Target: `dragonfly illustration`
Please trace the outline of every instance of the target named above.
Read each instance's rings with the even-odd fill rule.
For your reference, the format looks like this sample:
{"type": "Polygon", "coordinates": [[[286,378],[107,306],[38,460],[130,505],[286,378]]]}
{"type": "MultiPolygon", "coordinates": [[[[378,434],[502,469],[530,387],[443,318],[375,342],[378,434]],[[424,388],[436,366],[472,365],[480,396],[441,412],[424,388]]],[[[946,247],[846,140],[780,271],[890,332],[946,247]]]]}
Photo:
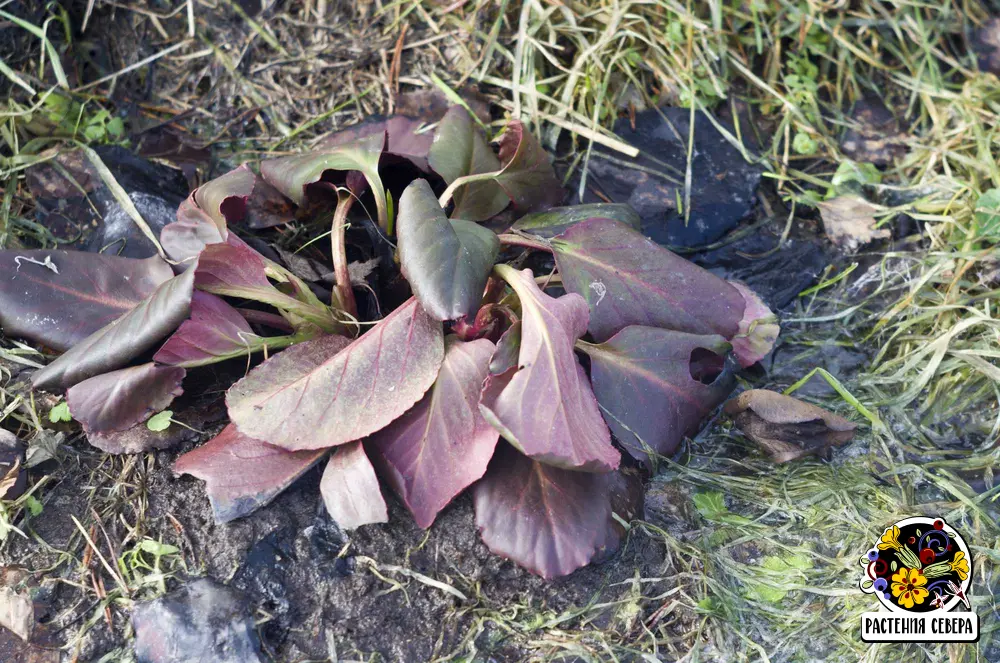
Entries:
{"type": "Polygon", "coordinates": [[[967,610],[971,610],[971,605],[963,590],[952,581],[950,579],[947,584],[947,589],[950,595],[958,597],[965,606],[967,610]]]}

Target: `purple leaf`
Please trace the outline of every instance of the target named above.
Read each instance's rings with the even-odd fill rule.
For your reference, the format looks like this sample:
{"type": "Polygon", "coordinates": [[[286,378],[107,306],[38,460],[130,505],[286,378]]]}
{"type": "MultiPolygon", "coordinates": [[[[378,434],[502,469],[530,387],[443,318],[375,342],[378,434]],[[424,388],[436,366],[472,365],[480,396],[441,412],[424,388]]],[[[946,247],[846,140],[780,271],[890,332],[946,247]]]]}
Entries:
{"type": "Polygon", "coordinates": [[[259,338],[239,312],[220,298],[204,292],[195,292],[192,299],[190,319],[184,321],[153,357],[160,364],[190,368],[245,354],[250,351],[251,342],[259,338]]]}
{"type": "Polygon", "coordinates": [[[0,314],[0,325],[8,337],[23,337],[59,351],[65,351],[138,305],[160,285],[172,277],[173,273],[168,264],[158,257],[137,259],[74,251],[0,251],[0,314]]]}
{"type": "Polygon", "coordinates": [[[402,272],[426,312],[438,320],[452,320],[465,316],[478,309],[490,271],[499,252],[500,244],[495,233],[472,222],[461,220],[448,220],[426,180],[418,179],[411,183],[400,197],[397,224],[398,249],[402,272]]]}
{"type": "Polygon", "coordinates": [[[343,529],[354,529],[363,525],[388,521],[387,510],[375,472],[361,442],[353,442],[342,446],[335,450],[325,469],[321,480],[320,489],[326,508],[333,519],[343,529]]]}
{"type": "Polygon", "coordinates": [[[692,364],[698,359],[698,350],[723,355],[731,346],[720,336],[701,336],[649,327],[629,326],[601,345],[582,344],[581,349],[590,356],[593,388],[609,426],[617,439],[635,458],[649,462],[649,451],[667,456],[673,453],[684,436],[693,433],[702,419],[725,399],[733,385],[728,373],[724,372],[708,385],[692,377],[692,364]]]}
{"type": "Polygon", "coordinates": [[[547,154],[538,141],[524,126],[520,121],[514,120],[509,123],[499,142],[499,158],[504,167],[495,179],[518,210],[531,211],[548,208],[561,202],[565,194],[560,181],[555,175],[547,154]]]}
{"type": "Polygon", "coordinates": [[[293,347],[257,367],[228,391],[227,400],[231,420],[246,434],[290,450],[311,449],[340,445],[370,435],[392,422],[417,402],[435,381],[444,354],[442,325],[428,316],[415,299],[411,299],[341,351],[335,352],[321,339],[293,347]]]}
{"type": "Polygon", "coordinates": [[[179,207],[176,221],[164,227],[160,236],[161,245],[172,260],[183,262],[196,257],[206,245],[224,242],[228,236],[227,224],[240,221],[246,216],[247,202],[254,188],[256,177],[247,165],[243,164],[238,168],[197,188],[179,207]]]}
{"type": "Polygon", "coordinates": [[[520,300],[522,312],[520,350],[518,356],[519,369],[499,394],[486,390],[480,405],[485,417],[519,450],[538,461],[562,467],[591,471],[605,471],[617,468],[621,456],[611,443],[610,432],[602,417],[589,382],[574,353],[574,341],[585,333],[587,324],[587,305],[579,295],[567,295],[557,299],[548,296],[539,289],[530,270],[517,271],[507,265],[497,265],[496,272],[514,289],[520,300]]]}
{"type": "Polygon", "coordinates": [[[385,154],[408,160],[417,168],[425,172],[431,172],[427,158],[434,140],[434,131],[421,131],[427,123],[423,120],[399,115],[395,115],[383,120],[361,123],[344,129],[321,141],[314,149],[328,151],[373,135],[387,135],[385,154]]]}
{"type": "Polygon", "coordinates": [[[351,143],[334,147],[327,151],[315,152],[263,161],[260,167],[262,177],[300,206],[305,200],[305,189],[307,185],[322,181],[327,171],[361,171],[374,194],[381,227],[386,228],[388,211],[385,191],[378,173],[378,164],[385,146],[386,136],[384,132],[362,138],[351,143]]]}
{"type": "MultiPolygon", "coordinates": [[[[567,290],[583,296],[590,308],[589,332],[601,343],[626,326],[637,325],[665,328],[697,334],[718,334],[731,341],[738,351],[742,347],[737,338],[743,326],[775,336],[771,313],[759,303],[752,308],[752,319],[740,324],[748,307],[743,291],[724,280],[663,248],[626,225],[609,219],[594,218],[579,223],[551,241],[559,271],[567,290]]],[[[741,364],[746,366],[759,359],[764,341],[758,343],[753,354],[738,353],[741,364]]]]}
{"type": "Polygon", "coordinates": [[[179,367],[158,366],[152,362],[121,369],[93,377],[76,384],[68,390],[66,399],[72,416],[84,426],[85,430],[98,432],[123,431],[146,420],[150,415],[166,408],[175,398],[183,393],[180,385],[186,374],[186,369],[179,367]]]}
{"type": "Polygon", "coordinates": [[[531,213],[522,217],[511,227],[511,231],[520,231],[544,238],[551,238],[564,232],[577,223],[593,218],[607,218],[621,222],[636,230],[641,230],[641,217],[628,204],[610,203],[594,203],[552,208],[544,211],[531,213]]]}
{"type": "MultiPolygon", "coordinates": [[[[501,170],[500,162],[469,114],[461,105],[451,107],[439,124],[429,155],[430,166],[449,184],[463,176],[496,172],[501,170]]],[[[494,180],[468,183],[459,188],[453,196],[454,208],[451,216],[474,221],[484,221],[503,211],[509,204],[508,197],[494,180]]]]}
{"type": "Polygon", "coordinates": [[[290,452],[243,435],[231,423],[218,435],[201,446],[179,457],[174,466],[175,475],[190,474],[206,482],[206,488],[216,522],[221,524],[247,515],[270,502],[318,461],[327,450],[290,452]]]}
{"type": "Polygon", "coordinates": [[[593,473],[568,470],[533,461],[505,443],[498,448],[486,476],[473,488],[476,522],[484,542],[492,552],[511,559],[528,570],[547,579],[566,575],[589,563],[598,551],[618,545],[612,510],[612,491],[621,488],[614,473],[593,473]]]}
{"type": "Polygon", "coordinates": [[[450,335],[445,341],[445,356],[434,386],[411,410],[371,437],[370,448],[377,452],[378,464],[385,469],[384,476],[413,514],[419,527],[430,527],[438,513],[460,492],[484,475],[500,435],[481,415],[478,406],[480,392],[494,348],[493,343],[485,338],[465,343],[450,335]]]}
{"type": "Polygon", "coordinates": [[[137,357],[148,351],[180,325],[189,316],[195,273],[194,268],[189,270],[163,283],[135,308],[83,340],[53,362],[33,375],[32,381],[35,388],[49,389],[57,387],[68,388],[86,379],[124,367],[137,357]]]}

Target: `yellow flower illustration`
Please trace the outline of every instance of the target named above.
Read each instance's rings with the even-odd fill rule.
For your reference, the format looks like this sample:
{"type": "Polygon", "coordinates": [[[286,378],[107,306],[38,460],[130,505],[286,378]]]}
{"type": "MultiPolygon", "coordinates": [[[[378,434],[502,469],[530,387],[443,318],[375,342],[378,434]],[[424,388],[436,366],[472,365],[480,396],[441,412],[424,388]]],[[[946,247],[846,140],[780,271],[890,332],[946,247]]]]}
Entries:
{"type": "Polygon", "coordinates": [[[881,550],[894,549],[899,550],[901,546],[898,540],[900,533],[900,528],[894,525],[883,534],[877,547],[881,550]]]}
{"type": "Polygon", "coordinates": [[[910,609],[916,604],[921,604],[929,594],[928,590],[924,587],[928,581],[918,569],[903,567],[893,575],[891,589],[893,596],[897,597],[897,602],[906,609],[910,609]]]}
{"type": "Polygon", "coordinates": [[[968,577],[969,571],[969,565],[964,552],[958,550],[950,564],[951,570],[955,571],[963,581],[968,577]]]}

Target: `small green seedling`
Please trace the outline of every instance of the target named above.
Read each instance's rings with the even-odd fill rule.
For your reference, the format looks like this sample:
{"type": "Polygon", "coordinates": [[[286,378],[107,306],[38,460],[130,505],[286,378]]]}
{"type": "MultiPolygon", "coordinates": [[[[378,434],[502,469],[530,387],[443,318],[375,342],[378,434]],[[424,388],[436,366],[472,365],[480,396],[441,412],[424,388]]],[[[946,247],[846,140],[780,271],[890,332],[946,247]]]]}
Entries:
{"type": "Polygon", "coordinates": [[[72,421],[72,416],[69,409],[67,401],[62,401],[49,410],[49,421],[52,423],[68,422],[72,421]]]}
{"type": "Polygon", "coordinates": [[[161,432],[166,430],[171,426],[173,412],[170,410],[164,410],[152,416],[147,422],[147,427],[150,431],[157,432],[161,432]]]}

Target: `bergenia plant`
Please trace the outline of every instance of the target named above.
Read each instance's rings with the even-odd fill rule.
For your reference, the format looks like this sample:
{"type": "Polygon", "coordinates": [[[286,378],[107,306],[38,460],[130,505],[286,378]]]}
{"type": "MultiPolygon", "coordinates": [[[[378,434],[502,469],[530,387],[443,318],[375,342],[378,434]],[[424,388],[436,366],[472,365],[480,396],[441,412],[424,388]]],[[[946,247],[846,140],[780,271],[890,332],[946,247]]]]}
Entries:
{"type": "Polygon", "coordinates": [[[195,190],[160,236],[164,256],[138,260],[60,251],[0,252],[0,322],[7,331],[65,353],[32,377],[36,388],[65,393],[70,412],[92,439],[143,434],[146,419],[170,405],[188,375],[207,365],[265,354],[225,395],[230,422],[215,438],[178,458],[175,471],[203,479],[218,522],[241,518],[267,503],[316,463],[325,462],[320,491],[331,516],[345,529],[388,520],[382,486],[390,488],[423,529],[459,494],[471,489],[477,525],[488,548],[547,578],[564,575],[615,549],[639,503],[636,476],[670,453],[730,391],[734,372],[759,360],[772,346],[779,331],[773,315],[745,285],[724,281],[644,237],[630,208],[608,204],[556,207],[564,193],[544,150],[519,121],[509,122],[495,150],[463,107],[455,106],[430,133],[411,118],[394,118],[328,139],[317,151],[261,162],[259,178],[247,164],[195,190]],[[260,185],[329,222],[332,290],[324,294],[272,255],[267,257],[235,233],[260,185]],[[359,304],[374,288],[355,275],[347,256],[360,227],[370,255],[388,256],[379,269],[399,283],[377,294],[374,307],[359,304]],[[403,163],[409,179],[393,193],[385,173],[403,163]]]}

